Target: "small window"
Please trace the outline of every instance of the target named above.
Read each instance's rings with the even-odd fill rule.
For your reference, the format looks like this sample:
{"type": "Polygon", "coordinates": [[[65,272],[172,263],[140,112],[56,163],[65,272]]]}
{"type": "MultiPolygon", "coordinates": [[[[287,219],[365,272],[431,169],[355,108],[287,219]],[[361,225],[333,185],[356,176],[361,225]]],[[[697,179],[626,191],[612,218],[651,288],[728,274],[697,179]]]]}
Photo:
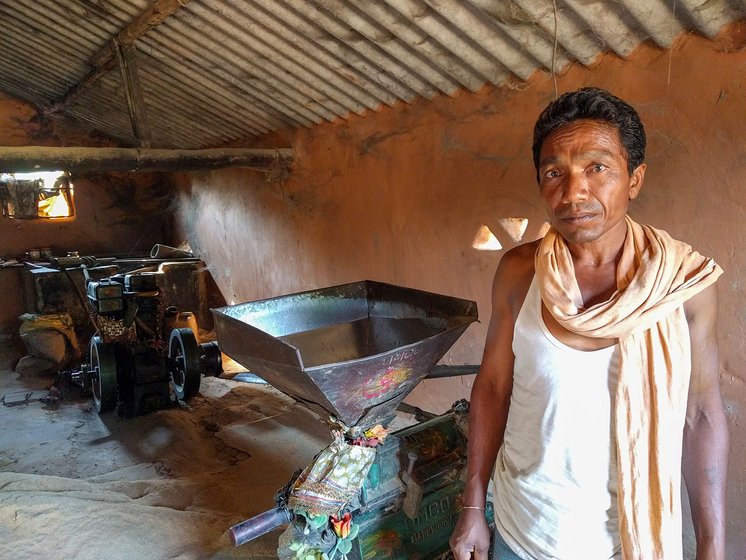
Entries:
{"type": "Polygon", "coordinates": [[[15,173],[0,173],[0,200],[4,216],[19,219],[48,218],[68,218],[74,216],[73,195],[73,187],[69,172],[55,171],[51,172],[15,173]]]}

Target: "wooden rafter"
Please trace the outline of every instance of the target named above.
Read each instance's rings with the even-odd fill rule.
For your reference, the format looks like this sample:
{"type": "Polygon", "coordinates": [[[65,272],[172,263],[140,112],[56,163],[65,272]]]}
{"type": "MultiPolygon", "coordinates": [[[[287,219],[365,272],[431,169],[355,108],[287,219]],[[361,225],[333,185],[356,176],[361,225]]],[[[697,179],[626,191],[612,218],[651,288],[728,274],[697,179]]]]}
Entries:
{"type": "Polygon", "coordinates": [[[130,46],[125,47],[116,42],[114,48],[121,75],[132,128],[141,148],[151,148],[151,135],[144,98],[140,84],[135,53],[135,49],[130,46]]]}
{"type": "Polygon", "coordinates": [[[53,114],[72,104],[84,91],[117,66],[115,51],[117,44],[124,48],[131,47],[139,37],[141,37],[151,29],[159,25],[181,8],[186,6],[192,0],[156,0],[150,7],[117,34],[110,44],[93,56],[91,60],[92,71],[82,80],[44,110],[44,114],[53,114]]]}

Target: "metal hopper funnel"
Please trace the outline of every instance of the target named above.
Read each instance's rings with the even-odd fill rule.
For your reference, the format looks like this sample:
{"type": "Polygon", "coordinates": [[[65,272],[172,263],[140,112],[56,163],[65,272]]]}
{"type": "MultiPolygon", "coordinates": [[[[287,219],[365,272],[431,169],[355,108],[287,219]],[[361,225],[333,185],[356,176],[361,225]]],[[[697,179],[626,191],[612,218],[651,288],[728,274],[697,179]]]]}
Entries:
{"type": "Polygon", "coordinates": [[[304,403],[324,420],[331,416],[348,426],[366,428],[388,421],[404,398],[433,367],[477,316],[476,302],[368,280],[213,309],[218,341],[222,351],[284,393],[304,403]]]}

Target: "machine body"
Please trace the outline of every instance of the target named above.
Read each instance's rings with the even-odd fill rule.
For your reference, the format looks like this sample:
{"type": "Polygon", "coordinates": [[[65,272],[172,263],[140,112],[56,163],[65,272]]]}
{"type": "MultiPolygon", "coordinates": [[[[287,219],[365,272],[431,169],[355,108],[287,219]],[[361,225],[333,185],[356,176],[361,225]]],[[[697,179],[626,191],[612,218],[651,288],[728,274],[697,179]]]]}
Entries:
{"type": "MultiPolygon", "coordinates": [[[[448,541],[460,513],[466,458],[468,403],[459,401],[448,413],[393,432],[388,427],[407,394],[425,377],[478,314],[475,302],[367,280],[359,282],[236,305],[213,310],[220,349],[254,373],[312,410],[331,430],[335,440],[275,495],[275,508],[230,528],[231,540],[238,546],[280,525],[289,524],[279,540],[278,557],[284,560],[315,558],[333,560],[419,559],[432,560],[448,555],[448,541]]],[[[493,522],[491,508],[486,513],[488,522],[493,522]]]]}
{"type": "Polygon", "coordinates": [[[163,274],[155,271],[142,271],[123,274],[117,274],[107,278],[86,281],[86,299],[97,331],[89,343],[88,362],[83,364],[80,371],[73,374],[73,379],[83,386],[91,389],[95,405],[100,414],[116,409],[123,416],[135,416],[170,406],[172,392],[179,400],[187,400],[198,392],[202,375],[219,375],[221,371],[221,353],[216,342],[198,343],[193,327],[184,322],[179,323],[178,319],[186,314],[165,305],[159,284],[163,274]]]}

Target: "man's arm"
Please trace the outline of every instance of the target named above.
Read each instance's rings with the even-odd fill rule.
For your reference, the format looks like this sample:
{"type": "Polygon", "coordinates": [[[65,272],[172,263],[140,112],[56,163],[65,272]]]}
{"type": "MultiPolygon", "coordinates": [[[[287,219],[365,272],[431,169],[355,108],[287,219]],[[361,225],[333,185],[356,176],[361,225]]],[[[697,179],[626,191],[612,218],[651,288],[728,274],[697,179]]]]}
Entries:
{"type": "Polygon", "coordinates": [[[514,320],[514,305],[513,298],[526,261],[521,255],[525,250],[520,247],[504,255],[495,275],[492,288],[492,314],[487,335],[482,363],[471,391],[468,443],[467,476],[463,497],[464,509],[451,538],[450,544],[456,560],[469,560],[473,556],[474,560],[487,560],[490,536],[483,512],[489,480],[493,470],[498,450],[502,444],[508,413],[512,388],[513,362],[512,344],[514,320]]]}
{"type": "Polygon", "coordinates": [[[718,349],[716,329],[717,303],[716,287],[712,285],[686,303],[685,308],[691,337],[692,369],[685,427],[682,469],[689,496],[695,533],[697,541],[697,560],[723,560],[725,556],[725,495],[728,448],[728,430],[720,392],[718,349]]]}

